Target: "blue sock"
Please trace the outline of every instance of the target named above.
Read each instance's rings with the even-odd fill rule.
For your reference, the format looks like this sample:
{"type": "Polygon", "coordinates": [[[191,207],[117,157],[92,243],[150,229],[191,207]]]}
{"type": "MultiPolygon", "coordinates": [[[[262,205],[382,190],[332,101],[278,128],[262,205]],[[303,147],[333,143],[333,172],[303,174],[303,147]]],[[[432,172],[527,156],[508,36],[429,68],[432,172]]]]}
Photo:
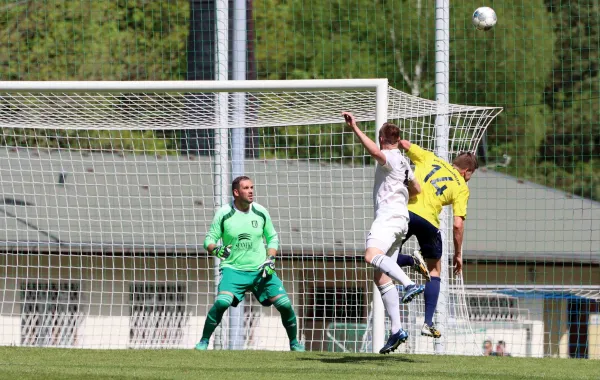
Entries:
{"type": "Polygon", "coordinates": [[[397,258],[397,262],[398,266],[403,267],[410,266],[410,267],[414,266],[415,263],[413,257],[409,256],[410,255],[399,254],[397,258]]]}
{"type": "Polygon", "coordinates": [[[433,318],[439,297],[441,281],[441,277],[431,277],[431,281],[427,282],[425,286],[424,294],[425,310],[425,322],[428,326],[432,326],[433,322],[433,318]]]}

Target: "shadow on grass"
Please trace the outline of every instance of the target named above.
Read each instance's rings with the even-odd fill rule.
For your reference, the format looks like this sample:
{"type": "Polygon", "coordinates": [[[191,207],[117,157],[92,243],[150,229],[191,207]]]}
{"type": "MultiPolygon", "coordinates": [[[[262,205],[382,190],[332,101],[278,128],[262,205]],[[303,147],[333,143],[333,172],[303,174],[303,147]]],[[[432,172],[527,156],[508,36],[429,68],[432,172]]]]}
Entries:
{"type": "Polygon", "coordinates": [[[329,355],[317,354],[310,357],[298,357],[297,360],[304,361],[318,361],[329,364],[362,364],[369,363],[374,364],[379,363],[383,364],[391,362],[402,362],[413,363],[418,362],[404,355],[397,354],[391,355],[371,355],[367,354],[345,355],[329,355]]]}

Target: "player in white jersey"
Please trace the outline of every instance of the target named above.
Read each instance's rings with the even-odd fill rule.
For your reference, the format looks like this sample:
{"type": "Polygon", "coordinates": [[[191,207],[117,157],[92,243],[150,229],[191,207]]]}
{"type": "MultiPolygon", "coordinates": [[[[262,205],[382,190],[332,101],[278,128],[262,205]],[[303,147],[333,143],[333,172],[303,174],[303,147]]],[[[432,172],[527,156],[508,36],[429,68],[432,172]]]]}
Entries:
{"type": "Polygon", "coordinates": [[[405,293],[401,302],[408,303],[417,295],[424,291],[424,286],[415,284],[397,264],[395,256],[408,230],[409,214],[407,206],[409,197],[420,193],[420,186],[407,160],[398,149],[400,138],[400,130],[395,124],[385,123],[379,131],[379,142],[381,149],[367,136],[359,129],[353,115],[348,112],[342,112],[347,124],[357,136],[361,143],[377,163],[373,193],[375,219],[367,236],[365,256],[365,260],[375,268],[374,280],[381,293],[384,304],[391,321],[391,334],[385,346],[379,352],[384,354],[392,352],[408,338],[408,333],[401,328],[399,309],[399,295],[393,279],[403,284],[405,293]]]}

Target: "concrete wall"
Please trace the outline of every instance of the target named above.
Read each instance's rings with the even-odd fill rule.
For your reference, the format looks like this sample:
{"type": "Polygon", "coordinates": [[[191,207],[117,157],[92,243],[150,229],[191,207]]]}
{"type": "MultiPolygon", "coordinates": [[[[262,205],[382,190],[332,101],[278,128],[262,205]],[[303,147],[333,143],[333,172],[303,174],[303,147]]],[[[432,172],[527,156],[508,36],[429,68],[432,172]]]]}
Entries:
{"type": "MultiPolygon", "coordinates": [[[[185,286],[185,307],[189,318],[180,341],[172,347],[191,348],[199,338],[206,314],[212,304],[216,285],[213,258],[199,257],[187,258],[54,255],[44,255],[3,253],[0,257],[0,283],[2,287],[0,315],[0,345],[19,345],[21,338],[21,284],[28,280],[62,282],[73,281],[80,284],[79,311],[85,315],[75,346],[83,347],[106,348],[124,348],[130,346],[130,317],[131,311],[130,288],[132,283],[176,283],[185,286]]],[[[327,350],[331,340],[327,335],[327,327],[332,322],[367,325],[371,297],[371,269],[364,264],[361,257],[333,260],[311,257],[304,260],[281,259],[278,263],[278,272],[293,302],[299,318],[300,336],[311,350],[327,350]],[[327,289],[328,294],[356,291],[364,292],[357,319],[340,314],[334,318],[315,315],[315,289],[327,289]]],[[[487,337],[507,341],[509,351],[520,356],[568,356],[568,337],[565,301],[521,298],[519,307],[528,311],[527,318],[517,323],[493,322],[472,323],[476,339],[474,344],[479,347],[487,337]]],[[[470,286],[491,284],[515,286],[520,284],[539,285],[564,285],[573,288],[582,285],[600,283],[600,272],[598,266],[548,264],[535,266],[533,276],[531,266],[488,262],[469,262],[465,269],[465,283],[470,286]]],[[[246,308],[247,316],[253,315],[254,339],[249,348],[272,349],[287,349],[287,337],[275,309],[257,306],[256,302],[249,302],[246,308]]],[[[422,321],[423,304],[420,299],[413,306],[418,319],[407,322],[416,329],[422,321]]],[[[430,341],[415,340],[412,347],[419,351],[428,352],[433,348],[430,341]]],[[[225,320],[224,327],[226,335],[227,324],[225,320]]]]}
{"type": "MultiPolygon", "coordinates": [[[[129,343],[131,306],[130,289],[132,283],[174,283],[183,285],[185,292],[185,308],[189,318],[183,340],[172,347],[192,347],[199,339],[206,315],[213,302],[216,286],[213,258],[118,257],[92,256],[1,254],[0,259],[0,284],[2,285],[0,318],[0,345],[19,345],[21,338],[21,310],[23,302],[22,286],[27,282],[36,281],[44,283],[76,282],[80,285],[79,312],[85,314],[75,346],[99,348],[127,348],[129,343]]],[[[316,349],[321,349],[325,343],[324,331],[326,320],[314,316],[312,305],[315,301],[312,293],[316,288],[341,289],[356,287],[364,290],[364,302],[360,311],[363,323],[366,318],[369,286],[366,266],[356,271],[356,265],[348,266],[344,264],[313,261],[295,262],[283,259],[278,262],[278,275],[282,280],[298,314],[301,337],[316,349]]],[[[255,316],[252,323],[255,327],[252,348],[269,349],[286,349],[288,344],[287,335],[281,324],[279,313],[273,308],[262,307],[247,293],[246,314],[255,316]]],[[[222,325],[227,328],[227,317],[222,325]]]]}

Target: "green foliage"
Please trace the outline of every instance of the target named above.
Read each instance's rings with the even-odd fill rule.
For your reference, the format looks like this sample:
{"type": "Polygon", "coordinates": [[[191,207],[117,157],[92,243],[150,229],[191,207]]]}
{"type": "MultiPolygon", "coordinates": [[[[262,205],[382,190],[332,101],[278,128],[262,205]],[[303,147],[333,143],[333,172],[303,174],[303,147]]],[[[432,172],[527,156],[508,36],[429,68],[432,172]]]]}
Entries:
{"type": "Polygon", "coordinates": [[[151,131],[111,130],[66,130],[34,129],[0,128],[0,145],[9,146],[32,147],[54,149],[73,149],[91,151],[142,153],[173,154],[172,150],[167,139],[156,138],[155,133],[151,131]]]}
{"type": "MultiPolygon", "coordinates": [[[[6,2],[0,14],[0,56],[4,57],[0,62],[0,80],[155,80],[182,79],[185,75],[186,66],[185,47],[188,28],[189,1],[185,0],[155,1],[135,0],[103,1],[61,1],[39,0],[22,2],[6,2]]],[[[126,150],[141,151],[143,146],[151,152],[164,152],[166,145],[172,146],[175,142],[153,137],[153,132],[87,132],[91,140],[77,139],[83,132],[30,131],[3,130],[3,142],[12,141],[18,145],[49,147],[78,147],[97,150],[126,150]],[[38,135],[33,142],[33,132],[38,135]]]]}
{"type": "Polygon", "coordinates": [[[253,2],[255,15],[257,72],[260,78],[269,79],[363,78],[376,77],[386,77],[389,71],[389,55],[380,48],[386,43],[385,26],[385,16],[377,2],[370,0],[342,1],[302,0],[258,0],[253,2]]]}
{"type": "MultiPolygon", "coordinates": [[[[300,160],[323,159],[346,163],[370,164],[370,157],[365,157],[363,148],[353,133],[343,125],[332,125],[290,126],[282,127],[262,128],[260,132],[264,147],[262,154],[267,158],[302,159],[300,160]]],[[[374,140],[374,123],[364,123],[362,126],[370,138],[374,140]]]]}
{"type": "Polygon", "coordinates": [[[544,176],[541,181],[543,185],[555,188],[563,189],[568,192],[575,195],[596,200],[600,200],[600,171],[596,169],[600,166],[600,159],[596,158],[588,162],[579,162],[572,167],[566,168],[547,161],[544,161],[539,164],[538,169],[544,176]]]}
{"type": "MultiPolygon", "coordinates": [[[[541,104],[545,80],[552,64],[548,57],[552,55],[553,38],[551,21],[544,9],[542,0],[523,1],[506,0],[494,2],[493,6],[499,16],[499,23],[492,30],[485,32],[475,30],[470,25],[470,18],[462,17],[453,20],[452,71],[454,75],[451,82],[456,95],[454,101],[460,104],[502,106],[504,110],[490,127],[488,133],[488,144],[491,148],[492,161],[497,156],[507,153],[516,158],[515,164],[520,166],[527,165],[533,158],[541,135],[544,131],[544,119],[541,106],[531,106],[541,104]]],[[[454,7],[453,12],[462,16],[470,13],[481,3],[470,1],[454,7]]]]}
{"type": "MultiPolygon", "coordinates": [[[[259,77],[269,79],[387,77],[392,85],[409,93],[432,99],[435,95],[435,0],[407,1],[347,1],[260,0],[254,2],[257,34],[256,45],[259,77]]],[[[527,157],[533,157],[539,138],[533,139],[534,135],[543,133],[544,127],[539,118],[539,109],[528,109],[521,106],[541,103],[545,80],[552,64],[547,58],[551,53],[553,42],[550,20],[544,9],[543,0],[535,0],[522,5],[521,0],[496,1],[495,6],[501,19],[506,23],[486,33],[474,30],[470,23],[470,15],[478,4],[474,1],[453,3],[451,14],[451,64],[452,78],[451,101],[462,104],[502,106],[506,110],[490,128],[489,145],[496,146],[531,138],[520,145],[528,148],[527,157]],[[534,20],[523,16],[538,12],[540,17],[534,20]]],[[[506,147],[499,147],[500,153],[506,153],[506,147]]]]}
{"type": "MultiPolygon", "coordinates": [[[[507,173],[597,199],[599,184],[594,170],[600,156],[600,116],[598,112],[600,46],[599,35],[600,11],[596,0],[495,0],[488,4],[496,10],[499,20],[495,28],[487,32],[476,31],[471,25],[471,12],[482,3],[475,0],[452,2],[451,14],[450,102],[463,104],[501,106],[505,110],[488,129],[489,162],[499,161],[505,153],[512,157],[507,173]]],[[[189,0],[40,1],[6,2],[0,9],[0,80],[179,80],[185,78],[189,7],[189,0]]],[[[350,78],[386,77],[395,88],[430,99],[435,98],[435,0],[253,0],[256,68],[259,79],[350,78]]],[[[310,159],[332,158],[346,163],[353,156],[363,156],[364,152],[342,125],[267,129],[260,131],[267,145],[263,156],[310,159]]],[[[138,149],[142,147],[159,152],[176,152],[177,135],[133,132],[121,142],[110,140],[116,136],[107,133],[99,133],[89,140],[90,149],[138,149]]],[[[18,144],[48,146],[80,144],[71,132],[59,139],[40,136],[33,141],[29,131],[6,131],[3,138],[18,144]]]]}
{"type": "Polygon", "coordinates": [[[185,47],[188,25],[187,20],[189,9],[188,0],[166,1],[123,0],[117,1],[58,1],[40,0],[17,3],[14,7],[5,6],[0,22],[0,56],[5,57],[0,66],[0,79],[5,80],[149,80],[182,79],[185,73],[185,47]]]}
{"type": "Polygon", "coordinates": [[[556,53],[553,70],[549,74],[549,80],[544,93],[544,101],[552,111],[551,123],[540,145],[538,160],[544,163],[550,163],[550,171],[554,178],[565,177],[556,185],[569,190],[576,194],[600,200],[600,175],[596,174],[597,170],[600,154],[600,113],[598,107],[600,88],[600,4],[596,1],[567,1],[545,0],[548,11],[554,15],[556,40],[556,53]]]}

